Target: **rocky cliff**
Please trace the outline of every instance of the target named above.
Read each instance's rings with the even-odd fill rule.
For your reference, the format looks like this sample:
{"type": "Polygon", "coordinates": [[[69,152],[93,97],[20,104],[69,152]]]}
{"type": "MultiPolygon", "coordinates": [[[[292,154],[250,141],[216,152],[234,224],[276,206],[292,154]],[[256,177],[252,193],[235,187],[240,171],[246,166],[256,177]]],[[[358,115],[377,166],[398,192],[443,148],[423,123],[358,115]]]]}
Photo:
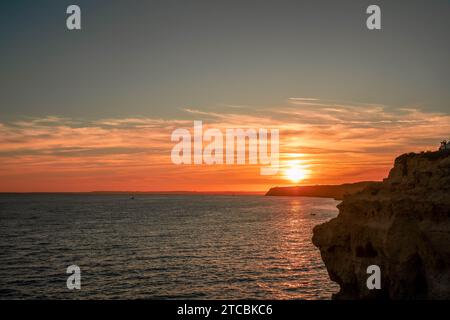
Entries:
{"type": "Polygon", "coordinates": [[[450,299],[450,152],[446,151],[405,154],[397,158],[388,176],[382,183],[369,186],[362,191],[345,197],[342,203],[338,205],[339,215],[330,221],[314,227],[313,242],[319,249],[331,279],[339,284],[341,289],[333,298],[340,299],[450,299]],[[381,289],[368,290],[366,283],[368,277],[367,268],[370,264],[380,266],[381,276],[381,289]]]}

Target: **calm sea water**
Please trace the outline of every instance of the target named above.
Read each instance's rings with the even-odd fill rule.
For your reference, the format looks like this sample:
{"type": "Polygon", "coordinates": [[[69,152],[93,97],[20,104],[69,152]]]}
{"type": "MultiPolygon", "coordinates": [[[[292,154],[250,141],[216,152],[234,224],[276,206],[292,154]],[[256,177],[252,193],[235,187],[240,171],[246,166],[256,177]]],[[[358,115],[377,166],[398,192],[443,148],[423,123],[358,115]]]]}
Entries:
{"type": "Polygon", "coordinates": [[[318,250],[311,243],[313,226],[335,217],[337,201],[329,199],[250,196],[174,196],[138,195],[133,201],[126,195],[50,195],[0,195],[0,298],[115,299],[157,298],[220,299],[254,298],[259,299],[327,299],[339,289],[329,279],[318,250]],[[71,291],[66,288],[66,268],[74,263],[81,268],[81,291],[71,291]]]}

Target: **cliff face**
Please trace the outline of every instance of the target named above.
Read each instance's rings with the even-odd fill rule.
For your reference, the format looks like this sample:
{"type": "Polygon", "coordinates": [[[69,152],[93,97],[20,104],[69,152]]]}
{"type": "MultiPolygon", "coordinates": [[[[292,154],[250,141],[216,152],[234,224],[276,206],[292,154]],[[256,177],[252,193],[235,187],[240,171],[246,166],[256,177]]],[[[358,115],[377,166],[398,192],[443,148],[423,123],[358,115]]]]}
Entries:
{"type": "Polygon", "coordinates": [[[344,197],[343,202],[338,205],[339,213],[338,217],[314,228],[313,242],[319,249],[331,279],[339,284],[342,290],[332,298],[341,299],[357,299],[378,298],[401,299],[450,299],[450,151],[407,154],[398,157],[388,176],[382,183],[369,186],[361,192],[344,197]],[[379,265],[381,272],[381,289],[368,290],[366,280],[370,275],[366,273],[368,265],[379,265]]]}

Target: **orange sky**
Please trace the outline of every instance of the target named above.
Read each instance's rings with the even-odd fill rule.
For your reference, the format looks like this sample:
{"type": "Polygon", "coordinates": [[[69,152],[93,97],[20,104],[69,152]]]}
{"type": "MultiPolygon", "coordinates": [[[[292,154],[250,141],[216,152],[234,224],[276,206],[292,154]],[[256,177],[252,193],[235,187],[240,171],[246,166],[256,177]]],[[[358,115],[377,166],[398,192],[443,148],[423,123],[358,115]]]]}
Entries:
{"type": "Polygon", "coordinates": [[[119,119],[79,120],[49,116],[41,119],[30,119],[0,124],[0,192],[85,191],[109,190],[150,191],[264,191],[273,186],[294,185],[284,175],[289,163],[296,162],[308,171],[308,175],[297,184],[334,184],[367,180],[380,180],[386,176],[396,156],[409,151],[435,150],[450,131],[450,116],[445,114],[421,112],[419,108],[394,109],[380,105],[358,104],[346,104],[302,98],[291,98],[281,105],[263,109],[234,106],[229,108],[229,112],[213,113],[187,108],[185,119],[156,119],[145,117],[138,117],[119,119]],[[202,120],[205,127],[220,128],[224,133],[226,128],[276,128],[280,130],[280,156],[281,170],[277,176],[260,176],[259,165],[173,165],[169,154],[175,143],[169,138],[175,128],[193,129],[193,120],[202,120]]]}

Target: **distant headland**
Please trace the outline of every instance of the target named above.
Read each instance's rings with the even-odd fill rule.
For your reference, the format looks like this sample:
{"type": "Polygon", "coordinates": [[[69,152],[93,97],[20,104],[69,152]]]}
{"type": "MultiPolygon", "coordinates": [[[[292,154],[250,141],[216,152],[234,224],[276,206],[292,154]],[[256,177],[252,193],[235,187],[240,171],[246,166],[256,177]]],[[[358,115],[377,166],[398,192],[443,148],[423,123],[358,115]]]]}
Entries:
{"type": "Polygon", "coordinates": [[[364,189],[370,185],[376,185],[382,182],[368,181],[361,181],[363,182],[349,183],[338,185],[317,185],[305,186],[283,187],[275,187],[270,189],[266,194],[266,196],[295,196],[312,197],[316,197],[333,198],[337,200],[342,200],[345,195],[349,195],[354,194],[364,189]]]}

